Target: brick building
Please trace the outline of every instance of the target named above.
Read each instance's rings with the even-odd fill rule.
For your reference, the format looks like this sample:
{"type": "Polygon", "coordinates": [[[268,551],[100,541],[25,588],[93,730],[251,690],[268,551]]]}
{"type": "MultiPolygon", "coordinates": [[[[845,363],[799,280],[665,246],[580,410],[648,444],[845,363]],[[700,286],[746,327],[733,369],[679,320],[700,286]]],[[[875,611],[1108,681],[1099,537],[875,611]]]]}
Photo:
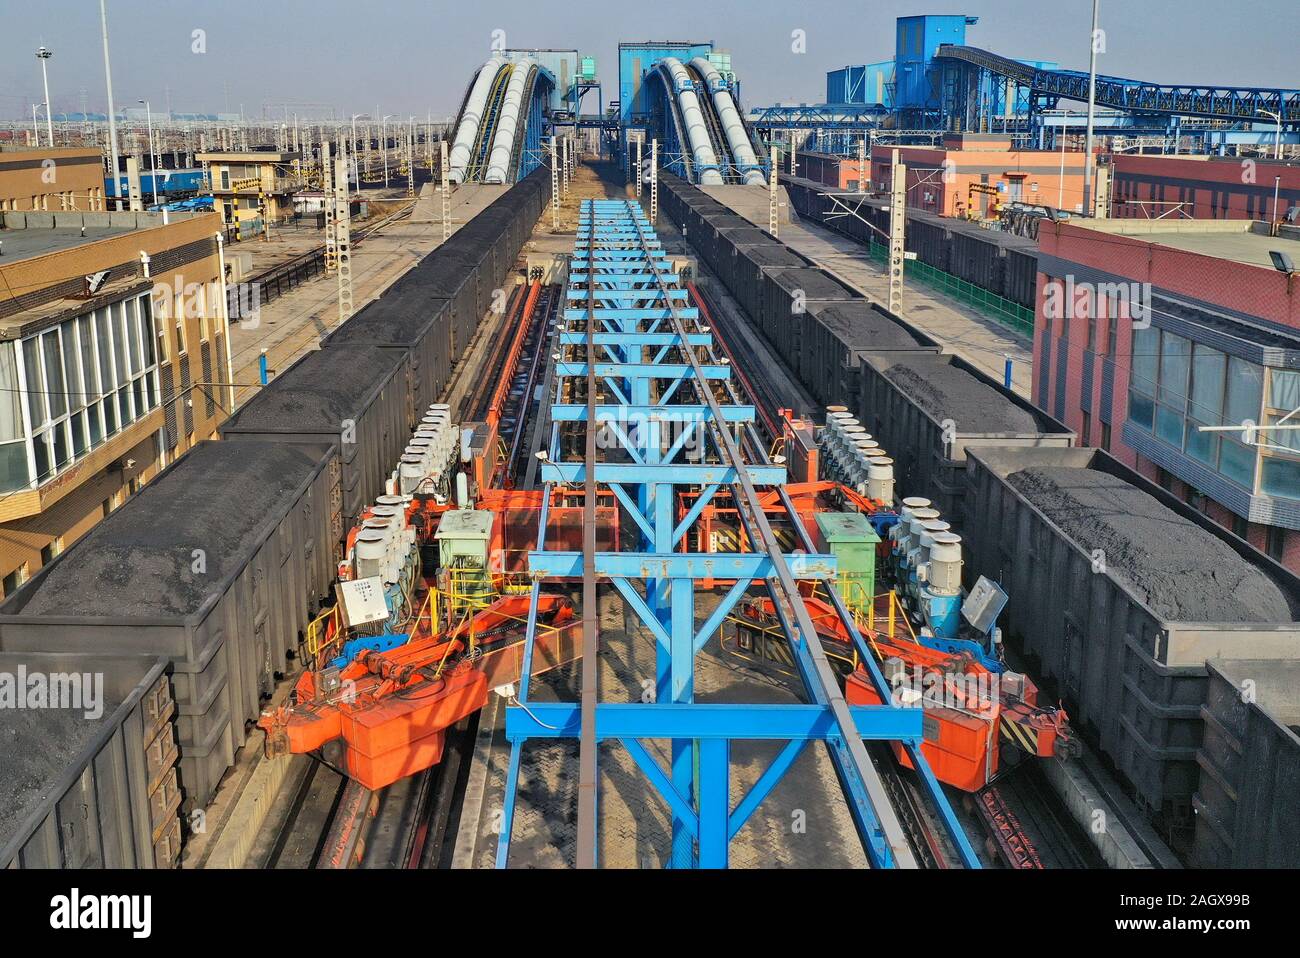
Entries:
{"type": "Polygon", "coordinates": [[[221,222],[216,214],[177,215],[165,225],[160,214],[125,212],[58,213],[0,212],[0,540],[0,590],[7,595],[197,441],[213,437],[228,405],[227,389],[207,385],[229,380],[225,330],[221,318],[217,234],[221,222]]]}
{"type": "Polygon", "coordinates": [[[0,150],[0,211],[104,211],[105,191],[104,174],[100,150],[94,149],[42,148],[44,149],[0,150]]]}
{"type": "Polygon", "coordinates": [[[224,223],[255,233],[261,229],[264,220],[269,219],[273,223],[292,216],[294,211],[294,195],[309,186],[301,171],[301,155],[296,152],[226,152],[196,153],[195,160],[203,166],[214,202],[214,209],[221,214],[224,223]]]}
{"type": "Polygon", "coordinates": [[[1270,222],[1283,219],[1289,207],[1300,206],[1300,163],[1261,159],[1201,156],[1153,156],[1114,154],[1102,160],[1112,169],[1112,197],[1110,216],[1117,218],[1146,219],[1247,219],[1270,222]]]}
{"type": "MultiPolygon", "coordinates": [[[[945,217],[995,218],[997,206],[1014,201],[1077,212],[1082,205],[1083,153],[1077,152],[1038,151],[1013,149],[1010,137],[985,134],[948,134],[940,147],[900,146],[899,159],[907,168],[907,206],[945,217]]],[[[871,155],[873,189],[884,192],[891,189],[892,146],[876,146],[871,155]]]]}
{"type": "Polygon", "coordinates": [[[1206,433],[1198,427],[1275,423],[1300,406],[1300,277],[1273,269],[1269,251],[1284,250],[1300,263],[1300,232],[1285,229],[1280,237],[1267,236],[1267,227],[1245,222],[1091,220],[1044,224],[1040,230],[1033,391],[1034,402],[1078,432],[1081,443],[1102,447],[1294,570],[1300,572],[1300,430],[1258,434],[1248,443],[1242,429],[1206,433]]]}

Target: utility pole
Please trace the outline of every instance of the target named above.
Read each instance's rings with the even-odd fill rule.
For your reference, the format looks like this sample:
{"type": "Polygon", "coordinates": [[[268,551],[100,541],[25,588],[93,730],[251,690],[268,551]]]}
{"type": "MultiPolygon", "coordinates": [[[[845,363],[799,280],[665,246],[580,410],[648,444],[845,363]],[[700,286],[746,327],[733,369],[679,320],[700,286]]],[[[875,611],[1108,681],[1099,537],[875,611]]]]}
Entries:
{"type": "Polygon", "coordinates": [[[551,158],[551,179],[553,231],[559,232],[559,205],[560,201],[559,186],[559,164],[558,137],[553,133],[551,140],[550,148],[551,158]]]}
{"type": "Polygon", "coordinates": [[[443,138],[440,142],[440,185],[442,212],[443,241],[445,242],[450,236],[450,208],[449,197],[450,187],[448,161],[447,139],[443,138]]]}
{"type": "Polygon", "coordinates": [[[859,140],[858,149],[858,193],[865,193],[867,180],[866,165],[867,154],[866,145],[866,135],[864,134],[859,140]]]}
{"type": "Polygon", "coordinates": [[[337,207],[333,181],[333,166],[330,154],[330,145],[328,140],[323,140],[321,146],[321,160],[322,192],[324,197],[323,208],[325,215],[325,270],[327,274],[336,271],[338,260],[337,234],[336,227],[337,207]]]}
{"type": "Polygon", "coordinates": [[[906,190],[906,166],[899,162],[899,150],[895,148],[892,152],[892,191],[890,209],[889,282],[888,307],[890,312],[896,315],[901,315],[905,252],[904,245],[906,190]]]}
{"type": "Polygon", "coordinates": [[[1091,217],[1092,185],[1096,83],[1096,65],[1098,50],[1099,0],[1093,0],[1092,9],[1092,26],[1090,36],[1090,52],[1087,119],[1084,165],[1083,206],[1082,215],[1091,217]]]}
{"type": "Polygon", "coordinates": [[[100,0],[102,33],[106,79],[108,130],[111,162],[111,179],[114,189],[114,196],[117,201],[117,207],[119,211],[123,208],[119,176],[119,159],[115,118],[115,107],[113,98],[107,22],[105,0],[100,0]]]}
{"type": "Polygon", "coordinates": [[[769,187],[769,220],[768,229],[774,238],[778,236],[777,194],[778,176],[778,157],[776,145],[771,145],[770,150],[769,187]]]}
{"type": "Polygon", "coordinates": [[[657,174],[658,162],[658,139],[654,138],[651,145],[651,168],[650,172],[651,178],[651,226],[654,227],[657,223],[658,197],[658,178],[657,174]]]}
{"type": "Polygon", "coordinates": [[[335,206],[335,235],[338,281],[338,307],[340,324],[352,315],[353,307],[350,260],[350,212],[348,190],[348,155],[346,149],[341,149],[335,162],[334,173],[334,197],[327,196],[327,200],[332,199],[335,206]]]}
{"type": "Polygon", "coordinates": [[[642,138],[638,137],[635,142],[635,150],[636,154],[635,163],[635,175],[636,181],[635,194],[639,202],[642,195],[642,182],[643,178],[642,169],[643,160],[642,155],[642,146],[643,142],[642,138]]]}

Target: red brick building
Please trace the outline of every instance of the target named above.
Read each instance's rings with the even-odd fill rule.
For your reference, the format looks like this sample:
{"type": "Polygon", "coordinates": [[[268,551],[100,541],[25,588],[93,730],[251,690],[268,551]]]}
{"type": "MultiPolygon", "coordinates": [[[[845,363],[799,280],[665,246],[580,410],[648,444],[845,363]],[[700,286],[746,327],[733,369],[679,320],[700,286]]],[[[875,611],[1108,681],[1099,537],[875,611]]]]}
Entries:
{"type": "Polygon", "coordinates": [[[1035,338],[1033,396],[1036,403],[1078,432],[1081,443],[1104,448],[1296,571],[1300,571],[1300,431],[1257,432],[1255,442],[1245,442],[1242,430],[1204,432],[1200,426],[1274,423],[1300,407],[1300,274],[1288,275],[1273,269],[1268,251],[1280,248],[1300,263],[1300,233],[1269,238],[1266,228],[1238,222],[1091,220],[1041,226],[1035,338]]]}
{"type": "Polygon", "coordinates": [[[1112,169],[1111,217],[1135,219],[1246,219],[1269,222],[1283,219],[1288,208],[1300,205],[1300,163],[1232,157],[1192,157],[1115,154],[1103,159],[1112,169]]]}

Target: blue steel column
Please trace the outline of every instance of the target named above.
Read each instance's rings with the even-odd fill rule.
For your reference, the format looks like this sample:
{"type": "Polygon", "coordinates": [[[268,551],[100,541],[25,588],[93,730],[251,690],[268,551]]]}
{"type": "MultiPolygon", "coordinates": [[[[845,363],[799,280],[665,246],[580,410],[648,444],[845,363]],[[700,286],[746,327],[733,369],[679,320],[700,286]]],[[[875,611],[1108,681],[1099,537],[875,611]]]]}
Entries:
{"type": "MultiPolygon", "coordinates": [[[[880,788],[859,744],[864,739],[920,744],[921,711],[887,705],[848,708],[828,671],[793,581],[833,577],[834,557],[812,553],[784,556],[774,548],[765,518],[753,512],[756,486],[782,487],[786,470],[770,463],[743,463],[727,425],[753,423],[754,407],[716,401],[707,382],[730,380],[730,366],[698,360],[695,348],[712,351],[712,336],[700,330],[699,317],[638,206],[624,200],[583,203],[559,347],[585,347],[585,362],[563,357],[558,363],[552,417],[557,426],[596,418],[604,424],[603,437],[622,451],[603,449],[580,462],[559,460],[560,443],[555,438],[541,477],[546,484],[598,483],[612,491],[640,531],[640,552],[558,552],[540,547],[528,557],[534,578],[598,577],[609,581],[656,639],[656,695],[653,703],[543,703],[524,700],[506,709],[506,736],[513,748],[497,867],[507,864],[521,743],[537,736],[619,741],[672,811],[672,866],[726,867],[729,842],[791,767],[807,740],[826,742],[845,782],[845,796],[871,864],[880,868],[912,863],[895,826],[886,831],[880,788]],[[753,582],[778,582],[799,623],[786,630],[805,682],[809,703],[801,705],[695,704],[693,659],[753,582]],[[713,494],[724,486],[758,523],[769,552],[690,553],[690,529],[713,494]],[[729,799],[729,742],[736,739],[788,741],[733,811],[729,799]],[[700,629],[695,629],[695,580],[719,578],[736,580],[700,629]],[[701,443],[713,432],[708,454],[678,462],[685,441],[664,442],[664,422],[679,427],[701,443]],[[563,403],[566,383],[585,378],[590,389],[586,405],[563,403]],[[643,745],[647,738],[670,742],[671,762],[666,771],[643,745]],[[698,503],[679,521],[674,513],[677,488],[696,490],[698,503]],[[568,324],[586,320],[581,333],[568,324]],[[634,585],[644,580],[644,598],[634,585]]],[[[524,658],[530,662],[536,633],[532,611],[524,658]]],[[[580,802],[579,830],[596,827],[584,821],[580,802]]]]}

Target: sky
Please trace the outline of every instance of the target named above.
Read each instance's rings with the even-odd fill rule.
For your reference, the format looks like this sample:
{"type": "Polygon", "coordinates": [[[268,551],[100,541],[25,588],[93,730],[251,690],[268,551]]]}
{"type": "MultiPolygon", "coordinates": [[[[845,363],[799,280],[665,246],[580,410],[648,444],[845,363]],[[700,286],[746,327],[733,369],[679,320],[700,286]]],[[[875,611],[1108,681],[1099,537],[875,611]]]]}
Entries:
{"type": "MultiPolygon", "coordinates": [[[[456,110],[473,71],[489,54],[494,30],[503,30],[507,47],[575,48],[596,58],[606,100],[617,97],[617,43],[653,39],[708,41],[731,53],[745,106],[823,102],[827,70],[893,58],[894,18],[925,13],[964,13],[981,18],[968,32],[968,43],[1018,58],[1058,61],[1064,68],[1087,69],[1091,0],[970,0],[962,4],[820,0],[653,0],[646,2],[499,0],[448,3],[417,0],[107,0],[114,94],[119,109],[147,98],[154,109],[186,112],[243,112],[247,117],[338,116],[372,112],[444,118],[456,110]],[[792,51],[792,32],[804,31],[806,52],[792,51]]],[[[1099,72],[1166,83],[1300,87],[1300,4],[1293,0],[1126,0],[1100,0],[1107,50],[1099,59],[1099,72]]],[[[106,100],[99,4],[93,0],[0,0],[0,120],[31,119],[31,104],[43,100],[37,46],[49,46],[50,96],[55,113],[80,111],[83,89],[89,110],[103,112],[106,100]]]]}

